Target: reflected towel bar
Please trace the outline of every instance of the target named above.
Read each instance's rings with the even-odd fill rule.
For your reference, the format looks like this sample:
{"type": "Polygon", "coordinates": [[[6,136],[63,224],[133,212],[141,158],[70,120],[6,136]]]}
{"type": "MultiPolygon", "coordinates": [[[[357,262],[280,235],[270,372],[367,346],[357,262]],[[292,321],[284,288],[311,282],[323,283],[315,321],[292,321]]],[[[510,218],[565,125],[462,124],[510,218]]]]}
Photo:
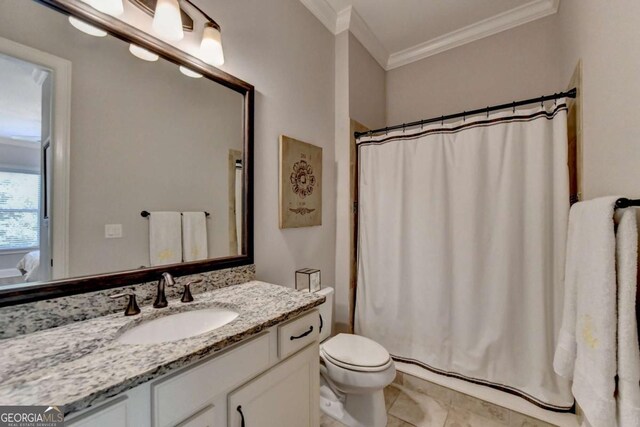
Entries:
{"type": "Polygon", "coordinates": [[[640,206],[640,199],[635,199],[621,198],[616,201],[615,206],[617,208],[621,208],[619,209],[630,207],[636,207],[640,206]]]}
{"type": "MultiPolygon", "coordinates": [[[[149,217],[152,214],[144,209],[143,211],[141,211],[140,215],[145,218],[149,217]]],[[[210,216],[210,213],[205,211],[205,216],[208,217],[210,216]]],[[[182,216],[182,213],[181,214],[182,216]]]]}

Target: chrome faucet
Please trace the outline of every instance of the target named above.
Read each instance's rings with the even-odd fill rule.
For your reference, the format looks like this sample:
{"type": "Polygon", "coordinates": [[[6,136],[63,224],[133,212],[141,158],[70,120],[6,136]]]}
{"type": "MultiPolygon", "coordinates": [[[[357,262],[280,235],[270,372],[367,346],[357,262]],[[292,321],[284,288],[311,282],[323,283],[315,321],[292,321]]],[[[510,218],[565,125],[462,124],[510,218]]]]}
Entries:
{"type": "Polygon", "coordinates": [[[165,286],[171,286],[175,285],[175,281],[173,277],[169,272],[165,272],[159,280],[157,290],[157,294],[155,302],[153,304],[153,308],[162,308],[167,307],[168,304],[165,293],[165,286]]]}

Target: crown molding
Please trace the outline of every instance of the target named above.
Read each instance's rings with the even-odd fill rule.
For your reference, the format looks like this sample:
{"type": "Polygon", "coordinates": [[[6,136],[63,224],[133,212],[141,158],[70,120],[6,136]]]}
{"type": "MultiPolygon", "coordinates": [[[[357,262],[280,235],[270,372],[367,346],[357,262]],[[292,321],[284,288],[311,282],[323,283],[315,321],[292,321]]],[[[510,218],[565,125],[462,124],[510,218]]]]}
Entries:
{"type": "Polygon", "coordinates": [[[380,65],[387,71],[481,39],[550,15],[557,13],[560,0],[536,0],[465,27],[400,51],[389,54],[380,41],[362,18],[351,5],[337,13],[326,0],[300,0],[332,34],[336,35],[348,30],[358,39],[380,65]]]}
{"type": "Polygon", "coordinates": [[[468,26],[406,49],[392,53],[389,57],[385,69],[390,70],[396,68],[481,39],[544,17],[557,13],[559,5],[559,0],[535,0],[526,4],[478,22],[468,26]]]}
{"type": "Polygon", "coordinates": [[[388,52],[357,11],[351,7],[349,7],[349,19],[348,28],[356,38],[379,64],[384,69],[386,69],[389,56],[388,52]]]}
{"type": "Polygon", "coordinates": [[[338,17],[336,12],[330,4],[325,0],[300,0],[307,8],[331,33],[335,35],[339,33],[337,30],[337,19],[338,17]]]}
{"type": "Polygon", "coordinates": [[[351,20],[351,16],[352,12],[356,13],[351,6],[350,6],[337,13],[336,25],[336,29],[335,33],[336,35],[341,33],[344,31],[349,30],[351,20]]]}

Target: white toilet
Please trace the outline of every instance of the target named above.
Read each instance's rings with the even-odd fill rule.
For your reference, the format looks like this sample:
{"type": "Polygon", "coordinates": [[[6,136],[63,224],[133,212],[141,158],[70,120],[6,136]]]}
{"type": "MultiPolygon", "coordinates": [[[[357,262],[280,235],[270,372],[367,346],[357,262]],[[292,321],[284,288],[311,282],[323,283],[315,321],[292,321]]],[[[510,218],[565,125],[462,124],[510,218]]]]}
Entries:
{"type": "Polygon", "coordinates": [[[393,381],[396,373],[394,363],[386,349],[374,341],[362,336],[347,334],[338,334],[330,339],[332,321],[334,294],[333,288],[324,288],[318,292],[326,297],[326,302],[319,307],[321,319],[320,344],[321,379],[320,404],[322,412],[350,427],[385,427],[387,422],[383,389],[393,381]]]}

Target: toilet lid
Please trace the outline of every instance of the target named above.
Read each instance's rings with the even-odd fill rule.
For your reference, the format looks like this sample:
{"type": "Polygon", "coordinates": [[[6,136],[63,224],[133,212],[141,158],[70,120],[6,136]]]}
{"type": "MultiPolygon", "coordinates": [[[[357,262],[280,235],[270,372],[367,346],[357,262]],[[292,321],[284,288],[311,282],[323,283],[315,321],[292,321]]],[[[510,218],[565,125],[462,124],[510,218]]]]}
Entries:
{"type": "Polygon", "coordinates": [[[322,349],[324,354],[330,359],[336,362],[340,365],[345,364],[354,369],[361,368],[384,368],[390,362],[390,356],[386,349],[376,342],[365,337],[349,334],[339,334],[322,344],[322,349]]]}

